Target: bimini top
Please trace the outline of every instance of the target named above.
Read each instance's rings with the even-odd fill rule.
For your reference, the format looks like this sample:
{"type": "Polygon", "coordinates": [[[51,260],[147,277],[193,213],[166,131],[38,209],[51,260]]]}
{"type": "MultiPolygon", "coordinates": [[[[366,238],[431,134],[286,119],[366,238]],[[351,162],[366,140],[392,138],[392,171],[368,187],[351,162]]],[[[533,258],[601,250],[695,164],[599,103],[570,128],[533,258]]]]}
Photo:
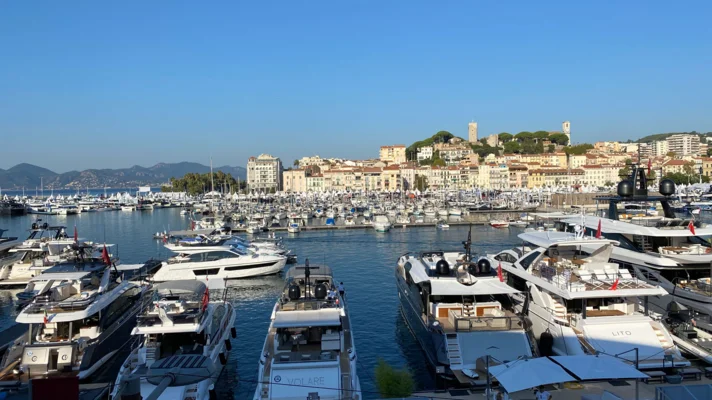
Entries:
{"type": "Polygon", "coordinates": [[[157,284],[154,287],[155,292],[162,296],[174,296],[197,295],[204,295],[207,286],[201,281],[195,280],[177,280],[175,281],[169,281],[157,284]]]}
{"type": "MultiPolygon", "coordinates": [[[[333,276],[332,271],[330,267],[326,265],[309,265],[310,272],[310,276],[326,276],[331,277],[333,276]]],[[[286,280],[305,277],[305,265],[299,265],[291,267],[288,271],[285,278],[286,280]]]]}

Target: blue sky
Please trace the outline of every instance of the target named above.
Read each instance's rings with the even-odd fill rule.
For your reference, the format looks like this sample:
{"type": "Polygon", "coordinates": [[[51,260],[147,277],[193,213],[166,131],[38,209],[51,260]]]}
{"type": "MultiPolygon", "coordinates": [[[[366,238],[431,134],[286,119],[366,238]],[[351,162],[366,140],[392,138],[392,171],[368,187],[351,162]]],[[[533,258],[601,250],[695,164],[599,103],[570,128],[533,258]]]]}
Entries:
{"type": "Polygon", "coordinates": [[[154,1],[96,2],[19,1],[0,4],[0,169],[25,161],[60,171],[90,168],[112,168],[180,161],[208,162],[211,154],[216,165],[244,165],[247,157],[265,152],[281,157],[288,166],[300,155],[316,155],[355,158],[377,157],[380,144],[411,143],[444,129],[465,137],[469,120],[479,122],[480,134],[559,129],[562,120],[571,120],[574,142],[636,138],[647,134],[674,131],[712,131],[712,2],[706,1],[505,1],[235,1],[190,2],[154,1]]]}

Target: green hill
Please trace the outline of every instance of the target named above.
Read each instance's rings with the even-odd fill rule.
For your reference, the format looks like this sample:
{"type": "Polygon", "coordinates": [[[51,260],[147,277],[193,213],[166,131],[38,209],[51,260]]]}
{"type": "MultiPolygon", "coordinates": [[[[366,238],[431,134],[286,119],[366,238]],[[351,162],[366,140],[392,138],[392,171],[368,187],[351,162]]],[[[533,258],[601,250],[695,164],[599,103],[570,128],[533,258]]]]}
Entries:
{"type": "Polygon", "coordinates": [[[639,139],[635,142],[640,143],[647,143],[664,140],[670,136],[678,134],[696,134],[702,137],[712,137],[712,132],[703,133],[694,131],[689,132],[682,132],[662,133],[649,135],[639,139]]]}

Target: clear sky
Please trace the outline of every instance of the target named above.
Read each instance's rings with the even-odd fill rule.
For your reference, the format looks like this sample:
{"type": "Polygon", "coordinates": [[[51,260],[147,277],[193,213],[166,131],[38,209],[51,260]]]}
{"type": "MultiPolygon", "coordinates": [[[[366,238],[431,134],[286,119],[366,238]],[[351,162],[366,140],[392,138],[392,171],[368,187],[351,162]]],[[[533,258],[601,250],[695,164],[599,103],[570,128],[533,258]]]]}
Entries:
{"type": "Polygon", "coordinates": [[[245,165],[247,157],[267,152],[282,158],[285,166],[304,154],[353,158],[377,157],[380,144],[409,144],[444,129],[466,137],[468,121],[477,120],[481,134],[560,129],[561,121],[572,121],[573,142],[634,138],[653,133],[676,131],[712,131],[712,2],[706,1],[422,1],[327,1],[307,0],[273,1],[47,1],[8,1],[0,3],[0,169],[25,161],[62,172],[74,169],[149,166],[159,162],[195,161],[207,164],[211,153],[215,164],[245,165]]]}

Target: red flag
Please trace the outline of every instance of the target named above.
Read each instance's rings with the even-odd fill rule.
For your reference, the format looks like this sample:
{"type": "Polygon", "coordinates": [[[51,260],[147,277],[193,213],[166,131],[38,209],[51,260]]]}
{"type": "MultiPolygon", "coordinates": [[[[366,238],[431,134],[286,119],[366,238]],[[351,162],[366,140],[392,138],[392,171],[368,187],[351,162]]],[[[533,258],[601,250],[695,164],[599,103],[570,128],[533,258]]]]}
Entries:
{"type": "Polygon", "coordinates": [[[650,160],[649,158],[648,162],[647,171],[649,176],[651,172],[652,163],[651,165],[651,158],[650,160]]]}
{"type": "Polygon", "coordinates": [[[205,311],[207,308],[209,301],[209,290],[207,286],[206,287],[206,288],[202,298],[202,311],[205,311]]]}
{"type": "Polygon", "coordinates": [[[106,245],[104,244],[101,257],[103,261],[106,265],[110,265],[111,264],[111,260],[107,249],[106,245]]]}
{"type": "Polygon", "coordinates": [[[168,239],[166,235],[164,235],[162,239],[162,240],[164,244],[168,242],[168,239]]]}
{"type": "Polygon", "coordinates": [[[688,225],[688,228],[693,235],[695,235],[695,228],[694,224],[692,220],[691,219],[688,225]]]}
{"type": "Polygon", "coordinates": [[[500,282],[504,282],[502,269],[501,262],[500,260],[497,271],[497,275],[499,279],[500,282]]]}
{"type": "Polygon", "coordinates": [[[191,230],[195,230],[195,221],[191,221],[191,230]]]}
{"type": "Polygon", "coordinates": [[[49,323],[48,315],[46,309],[44,311],[43,324],[46,325],[49,323]]]}
{"type": "Polygon", "coordinates": [[[595,236],[596,239],[600,239],[601,237],[601,231],[602,229],[601,224],[601,220],[599,219],[598,223],[598,227],[595,236]]]}
{"type": "Polygon", "coordinates": [[[610,289],[611,290],[617,290],[617,287],[619,282],[619,278],[617,278],[615,282],[612,285],[610,289]]]}
{"type": "Polygon", "coordinates": [[[76,225],[74,227],[74,240],[76,244],[78,241],[78,233],[76,225]]]}

